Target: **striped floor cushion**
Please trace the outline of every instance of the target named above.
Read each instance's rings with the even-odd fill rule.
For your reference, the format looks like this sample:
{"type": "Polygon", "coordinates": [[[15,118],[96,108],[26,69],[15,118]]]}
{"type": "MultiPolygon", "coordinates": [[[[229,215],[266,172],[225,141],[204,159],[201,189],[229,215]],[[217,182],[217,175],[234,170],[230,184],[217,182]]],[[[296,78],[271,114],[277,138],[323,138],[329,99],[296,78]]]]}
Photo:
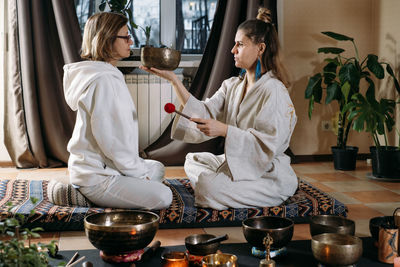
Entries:
{"type": "MultiPolygon", "coordinates": [[[[160,215],[160,228],[210,227],[225,226],[240,226],[242,221],[248,218],[264,215],[292,218],[296,223],[308,222],[310,216],[317,214],[330,214],[347,216],[347,209],[345,205],[304,180],[300,180],[299,188],[294,196],[280,206],[270,207],[217,210],[194,207],[194,195],[193,190],[188,179],[168,179],[166,183],[171,189],[173,193],[173,201],[169,209],[153,210],[160,215]]],[[[0,180],[0,213],[2,217],[9,217],[16,213],[21,214],[28,218],[26,226],[31,227],[39,226],[48,231],[61,231],[84,230],[83,219],[87,214],[115,210],[110,208],[82,207],[71,207],[54,205],[48,201],[47,190],[48,181],[44,180],[0,180]],[[33,197],[39,200],[34,204],[30,201],[33,197]],[[12,203],[13,208],[9,210],[8,202],[12,203]],[[35,213],[31,217],[29,213],[34,209],[35,213]]]]}

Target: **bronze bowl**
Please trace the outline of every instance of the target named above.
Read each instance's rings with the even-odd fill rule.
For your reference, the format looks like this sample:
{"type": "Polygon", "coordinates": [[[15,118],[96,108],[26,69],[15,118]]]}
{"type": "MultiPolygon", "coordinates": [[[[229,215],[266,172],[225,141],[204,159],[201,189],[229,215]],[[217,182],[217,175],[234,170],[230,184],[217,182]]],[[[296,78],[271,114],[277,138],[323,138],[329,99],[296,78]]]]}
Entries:
{"type": "Polygon", "coordinates": [[[343,234],[354,235],[355,231],[355,225],[354,221],[345,218],[340,216],[330,215],[316,215],[311,218],[310,225],[310,232],[312,236],[324,233],[334,233],[343,234]]]}
{"type": "Polygon", "coordinates": [[[205,255],[217,253],[216,252],[219,246],[220,242],[213,243],[201,245],[203,244],[198,244],[198,243],[203,242],[216,237],[215,235],[207,234],[196,234],[188,236],[185,239],[185,247],[186,247],[190,254],[203,256],[205,255]]]}
{"type": "Polygon", "coordinates": [[[167,47],[163,48],[158,48],[147,46],[141,48],[141,64],[144,66],[149,68],[154,67],[158,69],[165,70],[173,70],[177,68],[179,64],[181,59],[181,52],[167,47]]]}
{"type": "Polygon", "coordinates": [[[145,248],[153,239],[158,229],[159,223],[159,216],[154,213],[146,211],[133,211],[118,211],[102,213],[97,213],[86,216],[84,220],[85,233],[92,245],[103,252],[108,255],[118,255],[145,248]]]}
{"type": "Polygon", "coordinates": [[[380,217],[375,217],[370,219],[369,224],[369,228],[371,235],[374,240],[374,241],[378,242],[380,228],[391,229],[395,229],[394,216],[378,216],[380,217]]]}
{"type": "Polygon", "coordinates": [[[355,264],[359,260],[362,255],[363,250],[362,243],[361,239],[357,237],[350,235],[346,235],[334,233],[326,233],[312,236],[311,245],[313,255],[316,260],[325,265],[334,266],[345,266],[355,264]]]}
{"type": "Polygon", "coordinates": [[[279,217],[269,216],[258,216],[260,217],[249,218],[242,222],[242,227],[243,233],[246,239],[249,244],[256,247],[265,249],[263,242],[264,237],[266,237],[268,232],[273,239],[272,248],[277,249],[281,248],[291,241],[293,234],[294,223],[291,219],[279,217]]]}

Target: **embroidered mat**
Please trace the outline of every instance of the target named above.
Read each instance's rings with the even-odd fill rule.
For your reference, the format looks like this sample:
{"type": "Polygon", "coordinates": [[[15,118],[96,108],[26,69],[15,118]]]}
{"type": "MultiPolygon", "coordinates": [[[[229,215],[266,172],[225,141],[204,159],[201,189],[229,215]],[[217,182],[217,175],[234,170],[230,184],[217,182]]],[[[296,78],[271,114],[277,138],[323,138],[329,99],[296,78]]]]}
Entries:
{"type": "MultiPolygon", "coordinates": [[[[299,187],[295,195],[279,206],[269,207],[217,210],[206,208],[199,208],[194,206],[194,193],[188,179],[168,179],[165,183],[170,187],[173,193],[173,201],[168,209],[154,210],[160,217],[160,228],[181,228],[231,226],[241,226],[242,220],[257,216],[275,216],[291,218],[297,223],[308,222],[310,217],[317,214],[331,214],[343,216],[347,216],[347,209],[345,205],[309,183],[300,179],[299,187]]],[[[0,215],[9,217],[17,213],[29,217],[26,227],[41,227],[48,231],[72,231],[84,229],[84,218],[87,214],[115,210],[110,208],[80,207],[58,206],[48,201],[47,192],[48,181],[44,180],[0,180],[0,215]],[[30,201],[32,197],[39,200],[34,204],[30,201]],[[13,208],[9,211],[8,202],[12,202],[13,208]],[[34,209],[34,214],[30,216],[30,212],[34,209]]]]}

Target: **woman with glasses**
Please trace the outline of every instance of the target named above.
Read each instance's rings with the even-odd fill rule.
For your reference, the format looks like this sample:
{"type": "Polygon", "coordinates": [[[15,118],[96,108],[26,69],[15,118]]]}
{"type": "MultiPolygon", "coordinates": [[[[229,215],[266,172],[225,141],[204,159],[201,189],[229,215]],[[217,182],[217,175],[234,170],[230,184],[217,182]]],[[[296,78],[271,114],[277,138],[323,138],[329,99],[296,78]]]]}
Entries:
{"type": "Polygon", "coordinates": [[[68,166],[71,184],[76,188],[88,199],[96,205],[102,207],[160,209],[168,207],[172,200],[172,191],[162,183],[164,175],[164,167],[162,163],[152,160],[145,160],[139,157],[137,112],[125,82],[123,75],[116,67],[117,61],[130,55],[130,48],[132,41],[128,35],[127,18],[120,14],[103,12],[93,15],[88,19],[84,29],[81,56],[85,61],[64,65],[64,90],[66,102],[77,113],[76,121],[72,136],[68,144],[69,157],[68,166]]]}
{"type": "Polygon", "coordinates": [[[199,101],[190,94],[173,72],[141,67],[143,69],[169,80],[173,85],[182,106],[180,110],[193,118],[189,121],[177,114],[172,127],[172,137],[189,143],[199,143],[218,136],[225,137],[224,155],[215,155],[208,153],[188,153],[185,162],[185,171],[195,189],[195,202],[198,206],[209,207],[216,209],[255,207],[267,207],[279,205],[295,193],[298,183],[297,177],[290,165],[290,158],[283,153],[288,147],[296,121],[295,111],[287,89],[289,85],[288,76],[279,56],[280,52],[278,35],[271,21],[269,9],[261,8],[256,19],[245,21],[238,27],[235,38],[235,43],[231,51],[234,56],[235,66],[242,69],[242,75],[225,80],[217,92],[210,98],[204,101],[199,101]]]}

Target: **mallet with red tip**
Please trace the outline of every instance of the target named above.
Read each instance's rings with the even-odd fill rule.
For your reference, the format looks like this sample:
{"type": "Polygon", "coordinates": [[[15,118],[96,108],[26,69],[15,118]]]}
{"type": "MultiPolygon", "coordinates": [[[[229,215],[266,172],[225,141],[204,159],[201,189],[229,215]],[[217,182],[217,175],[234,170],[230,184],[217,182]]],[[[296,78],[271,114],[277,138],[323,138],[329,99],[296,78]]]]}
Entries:
{"type": "MultiPolygon", "coordinates": [[[[191,120],[191,117],[187,115],[182,113],[183,112],[178,111],[175,109],[175,105],[171,103],[167,103],[166,105],[165,103],[164,110],[168,113],[172,113],[174,112],[190,120],[191,120]]],[[[199,122],[198,122],[194,122],[198,124],[204,124],[199,122]]]]}

